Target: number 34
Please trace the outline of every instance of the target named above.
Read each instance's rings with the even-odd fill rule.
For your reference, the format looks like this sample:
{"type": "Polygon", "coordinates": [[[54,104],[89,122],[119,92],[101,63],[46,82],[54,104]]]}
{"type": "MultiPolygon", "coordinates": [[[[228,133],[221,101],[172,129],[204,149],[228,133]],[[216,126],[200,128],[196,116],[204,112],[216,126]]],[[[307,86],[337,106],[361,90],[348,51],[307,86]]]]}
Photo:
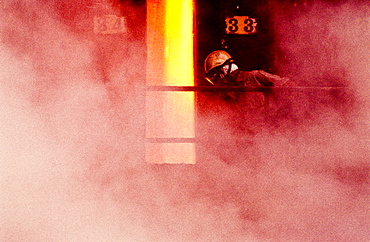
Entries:
{"type": "Polygon", "coordinates": [[[255,18],[250,18],[247,16],[233,16],[235,17],[225,19],[226,25],[226,34],[253,34],[257,32],[256,28],[257,24],[257,22],[255,18]]]}

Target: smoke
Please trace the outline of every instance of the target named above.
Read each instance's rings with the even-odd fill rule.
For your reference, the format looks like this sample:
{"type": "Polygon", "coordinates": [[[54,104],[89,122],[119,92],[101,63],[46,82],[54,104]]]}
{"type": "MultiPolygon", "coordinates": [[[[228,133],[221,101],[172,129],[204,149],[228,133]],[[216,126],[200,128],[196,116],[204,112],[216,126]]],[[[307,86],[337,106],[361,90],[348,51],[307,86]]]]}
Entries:
{"type": "MultiPolygon", "coordinates": [[[[301,84],[309,86],[349,86],[351,92],[310,93],[301,100],[300,113],[289,118],[289,124],[264,128],[252,138],[239,130],[235,132],[227,124],[227,117],[204,115],[199,132],[213,132],[206,127],[216,127],[216,140],[221,134],[227,143],[219,150],[212,149],[212,143],[198,147],[202,160],[196,165],[152,165],[144,163],[141,155],[143,126],[142,87],[143,70],[140,64],[145,52],[145,42],[137,35],[134,21],[128,23],[129,29],[135,29],[122,37],[97,37],[84,27],[93,16],[93,10],[77,11],[85,5],[81,2],[66,1],[64,6],[37,1],[1,1],[0,38],[1,82],[0,87],[1,131],[1,158],[0,241],[282,241],[365,241],[369,239],[369,210],[368,111],[368,58],[369,10],[366,4],[355,4],[351,2],[336,4],[313,1],[295,8],[271,3],[276,25],[277,51],[277,65],[280,72],[301,84]]],[[[120,7],[132,18],[141,13],[143,7],[127,3],[120,7]]],[[[113,5],[111,11],[119,11],[113,5]]]]}
{"type": "MultiPolygon", "coordinates": [[[[138,71],[135,63],[144,49],[137,49],[140,43],[134,39],[128,42],[129,36],[118,42],[109,43],[113,49],[123,41],[127,42],[121,52],[125,51],[125,55],[117,56],[104,51],[103,40],[97,38],[89,32],[93,29],[85,23],[86,29],[80,28],[71,18],[64,14],[59,15],[57,10],[52,4],[41,1],[1,1],[1,8],[1,93],[1,230],[1,241],[120,241],[129,240],[132,233],[140,237],[142,233],[123,216],[124,226],[117,222],[120,217],[112,204],[102,199],[101,194],[96,191],[94,178],[100,182],[98,178],[87,175],[97,167],[109,166],[107,169],[118,170],[133,161],[132,154],[138,151],[137,145],[133,144],[133,131],[126,131],[134,125],[132,118],[122,115],[129,110],[131,115],[143,110],[132,109],[134,98],[129,99],[135,92],[126,93],[130,89],[135,90],[129,78],[138,71]],[[117,71],[121,66],[124,71],[127,66],[135,67],[122,73],[117,71]]],[[[82,4],[70,2],[66,12],[79,8],[82,4]]],[[[93,16],[85,13],[89,24],[93,16]]]]}

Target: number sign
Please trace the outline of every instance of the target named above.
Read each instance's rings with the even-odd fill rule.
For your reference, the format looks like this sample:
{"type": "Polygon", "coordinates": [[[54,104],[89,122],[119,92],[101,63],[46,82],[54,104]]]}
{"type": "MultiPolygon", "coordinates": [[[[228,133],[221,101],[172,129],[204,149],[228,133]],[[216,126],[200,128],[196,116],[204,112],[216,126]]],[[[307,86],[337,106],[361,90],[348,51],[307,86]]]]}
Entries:
{"type": "Polygon", "coordinates": [[[94,33],[99,34],[112,34],[125,33],[126,31],[126,19],[123,17],[119,17],[115,15],[106,15],[102,16],[95,16],[94,19],[94,33]]]}
{"type": "Polygon", "coordinates": [[[257,27],[257,22],[255,18],[250,18],[247,16],[233,16],[235,17],[227,18],[225,20],[226,24],[226,28],[225,30],[226,34],[236,34],[243,35],[254,34],[257,32],[256,25],[257,27]]]}

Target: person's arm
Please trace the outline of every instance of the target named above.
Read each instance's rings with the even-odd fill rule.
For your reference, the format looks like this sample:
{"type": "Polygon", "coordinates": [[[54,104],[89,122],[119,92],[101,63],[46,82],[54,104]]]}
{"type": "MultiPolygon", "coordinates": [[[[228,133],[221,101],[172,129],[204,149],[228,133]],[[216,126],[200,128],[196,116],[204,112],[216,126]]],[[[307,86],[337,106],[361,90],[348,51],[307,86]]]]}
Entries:
{"type": "Polygon", "coordinates": [[[258,82],[264,86],[291,86],[295,84],[288,78],[284,77],[284,78],[277,75],[266,72],[262,70],[254,70],[256,71],[252,71],[252,75],[255,77],[258,82]]]}

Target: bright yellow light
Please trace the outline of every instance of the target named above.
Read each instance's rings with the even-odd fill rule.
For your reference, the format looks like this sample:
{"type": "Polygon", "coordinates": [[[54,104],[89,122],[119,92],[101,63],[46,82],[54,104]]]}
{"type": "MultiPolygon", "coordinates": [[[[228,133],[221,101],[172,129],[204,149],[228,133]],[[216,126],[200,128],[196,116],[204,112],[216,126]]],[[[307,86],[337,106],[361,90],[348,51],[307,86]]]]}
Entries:
{"type": "Polygon", "coordinates": [[[190,86],[194,85],[193,52],[193,0],[147,0],[147,84],[152,85],[177,85],[190,86]]]}
{"type": "MultiPolygon", "coordinates": [[[[147,0],[147,40],[148,50],[147,77],[149,85],[182,86],[194,86],[193,47],[193,0],[147,0]]],[[[147,138],[195,138],[195,127],[194,120],[195,116],[194,103],[194,92],[164,92],[152,93],[148,92],[147,99],[147,121],[146,134],[147,138]]],[[[195,143],[157,143],[155,144],[148,144],[147,151],[147,158],[148,162],[161,163],[195,163],[195,143]]]]}
{"type": "Polygon", "coordinates": [[[166,48],[165,51],[166,65],[167,85],[194,85],[193,56],[193,11],[192,0],[167,0],[166,3],[165,28],[165,44],[166,48]]]}

